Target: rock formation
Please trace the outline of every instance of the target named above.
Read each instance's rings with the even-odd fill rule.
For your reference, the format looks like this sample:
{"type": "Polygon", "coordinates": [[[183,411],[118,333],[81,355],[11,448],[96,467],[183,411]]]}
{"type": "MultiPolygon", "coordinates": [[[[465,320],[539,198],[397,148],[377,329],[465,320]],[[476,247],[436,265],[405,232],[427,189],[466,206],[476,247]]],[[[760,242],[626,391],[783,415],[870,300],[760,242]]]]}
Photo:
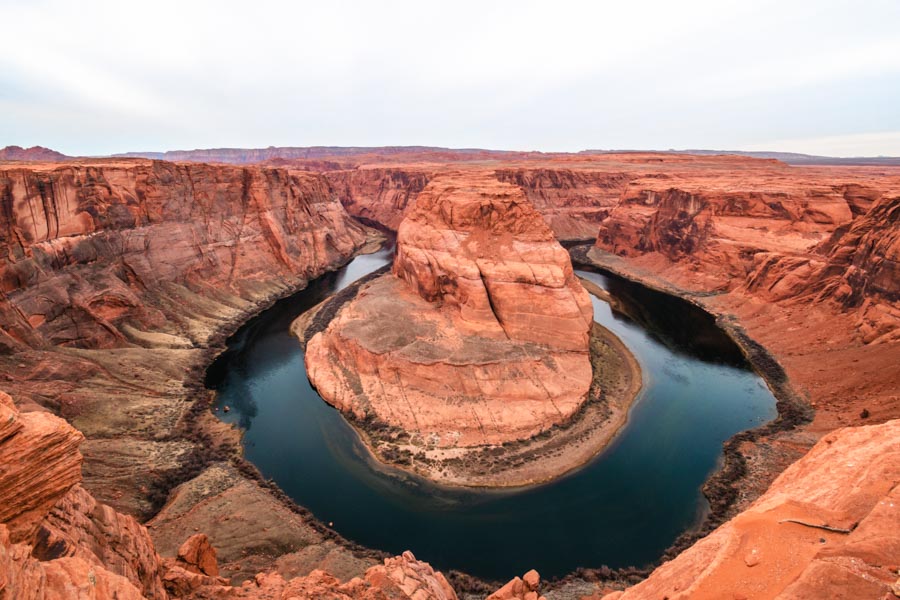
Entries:
{"type": "Polygon", "coordinates": [[[363,287],[355,299],[342,308],[330,326],[310,340],[306,356],[309,377],[325,399],[358,421],[374,419],[405,431],[423,444],[438,447],[472,447],[528,438],[571,417],[584,401],[592,376],[587,350],[593,311],[588,296],[574,276],[568,257],[518,188],[487,177],[475,178],[456,176],[432,180],[419,196],[415,209],[400,227],[393,276],[384,276],[363,287]]]}
{"type": "Polygon", "coordinates": [[[78,443],[83,437],[63,420],[43,412],[19,413],[9,396],[0,391],[0,421],[4,426],[0,433],[0,496],[3,500],[0,516],[0,597],[21,600],[67,600],[72,598],[163,599],[171,597],[257,599],[279,597],[333,598],[351,600],[392,598],[398,600],[456,600],[456,595],[443,576],[407,552],[368,569],[363,577],[343,582],[319,569],[300,577],[285,578],[277,573],[260,573],[236,588],[220,575],[215,551],[205,534],[195,534],[183,541],[175,557],[160,558],[147,530],[133,519],[99,503],[78,484],[81,478],[78,443]]]}
{"type": "Polygon", "coordinates": [[[497,179],[520,186],[534,206],[544,217],[558,239],[563,240],[594,240],[601,223],[619,201],[620,197],[631,180],[636,178],[636,174],[617,169],[607,170],[557,168],[549,167],[497,169],[497,179]]]}
{"type": "Polygon", "coordinates": [[[270,294],[285,284],[273,283],[280,276],[308,280],[347,257],[363,240],[362,229],[349,222],[320,177],[274,169],[249,169],[141,162],[44,168],[8,167],[0,171],[0,198],[5,206],[0,221],[0,241],[8,250],[0,264],[0,287],[11,305],[0,324],[7,342],[43,343],[84,348],[116,347],[128,344],[188,347],[205,336],[198,324],[174,321],[168,304],[184,302],[197,294],[240,306],[241,299],[270,294]],[[222,293],[238,297],[229,301],[222,293]]]}
{"type": "Polygon", "coordinates": [[[523,578],[515,577],[497,591],[488,596],[486,600],[546,600],[545,596],[539,596],[540,582],[540,577],[537,571],[531,570],[521,577],[523,578]]]}
{"type": "Polygon", "coordinates": [[[604,600],[636,600],[650,598],[697,600],[727,598],[866,598],[881,599],[896,581],[900,546],[896,525],[900,520],[900,419],[880,425],[843,429],[827,434],[806,456],[790,467],[776,479],[767,492],[747,509],[673,560],[659,567],[647,580],[625,591],[608,595],[604,600]]]}
{"type": "Polygon", "coordinates": [[[0,598],[143,598],[145,593],[152,597],[165,598],[165,593],[159,575],[158,558],[146,530],[132,518],[118,514],[108,507],[98,505],[78,484],[81,479],[81,457],[77,446],[84,437],[63,420],[44,412],[21,413],[5,393],[0,392],[1,421],[8,425],[0,436],[0,527],[0,598]]]}

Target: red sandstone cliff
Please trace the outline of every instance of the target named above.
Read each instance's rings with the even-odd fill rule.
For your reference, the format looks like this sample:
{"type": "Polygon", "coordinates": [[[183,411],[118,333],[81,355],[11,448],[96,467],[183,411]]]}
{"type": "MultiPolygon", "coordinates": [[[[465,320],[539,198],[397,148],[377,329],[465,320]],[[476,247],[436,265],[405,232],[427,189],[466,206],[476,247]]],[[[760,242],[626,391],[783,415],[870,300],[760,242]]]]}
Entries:
{"type": "Polygon", "coordinates": [[[843,429],[828,434],[804,457],[786,470],[751,507],[669,562],[658,568],[647,580],[624,592],[611,593],[603,600],[641,600],[649,598],[668,598],[672,600],[718,600],[724,598],[762,599],[855,598],[878,599],[891,596],[890,587],[899,583],[897,570],[900,545],[896,524],[900,523],[900,421],[895,420],[881,425],[843,429]]]}
{"type": "Polygon", "coordinates": [[[499,169],[495,173],[499,180],[515,184],[522,188],[526,196],[544,217],[559,240],[594,240],[601,223],[617,203],[628,184],[637,175],[623,170],[597,170],[556,168],[548,167],[537,168],[499,169]]]}
{"type": "Polygon", "coordinates": [[[402,168],[367,168],[329,172],[325,176],[340,201],[350,214],[379,224],[396,232],[406,214],[415,204],[415,200],[433,175],[432,171],[401,167],[402,168]]]}
{"type": "MultiPolygon", "coordinates": [[[[196,389],[213,350],[234,327],[275,298],[302,287],[310,279],[345,262],[364,242],[367,234],[345,212],[320,176],[272,169],[162,163],[141,160],[95,161],[58,165],[8,165],[0,167],[0,382],[24,409],[49,408],[69,420],[83,434],[84,486],[97,500],[127,514],[148,518],[160,507],[173,483],[201,481],[211,462],[227,460],[236,444],[236,435],[204,411],[191,408],[207,394],[196,389]]],[[[227,521],[216,523],[206,530],[226,561],[234,563],[247,543],[253,547],[245,562],[252,575],[279,555],[278,547],[328,547],[336,557],[351,554],[302,519],[278,532],[260,523],[284,508],[282,502],[234,468],[217,479],[218,493],[240,490],[254,501],[244,520],[247,531],[235,539],[227,521]]],[[[193,516],[178,525],[193,530],[193,516]]],[[[88,507],[83,498],[72,501],[88,507]]]]}
{"type": "Polygon", "coordinates": [[[7,344],[44,342],[55,346],[102,347],[152,343],[147,334],[166,334],[169,346],[186,346],[203,340],[204,334],[178,323],[172,305],[194,295],[220,297],[224,293],[248,299],[271,293],[279,278],[309,279],[346,258],[362,242],[363,234],[332,199],[321,177],[271,169],[218,167],[137,161],[115,164],[89,164],[49,168],[7,167],[0,170],[0,245],[7,250],[0,261],[0,287],[9,306],[0,313],[0,336],[7,344]]]}

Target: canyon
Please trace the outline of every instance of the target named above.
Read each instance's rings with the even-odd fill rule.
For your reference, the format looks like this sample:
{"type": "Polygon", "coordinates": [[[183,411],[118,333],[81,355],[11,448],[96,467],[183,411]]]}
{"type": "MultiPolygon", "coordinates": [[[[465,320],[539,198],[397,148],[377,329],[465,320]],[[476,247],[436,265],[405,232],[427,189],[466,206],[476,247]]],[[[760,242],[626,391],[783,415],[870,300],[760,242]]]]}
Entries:
{"type": "Polygon", "coordinates": [[[669,598],[882,597],[897,589],[900,383],[900,173],[888,166],[795,166],[747,157],[632,153],[595,155],[475,154],[422,149],[390,153],[246,154],[245,159],[274,163],[242,166],[126,158],[0,163],[0,372],[0,429],[0,523],[0,596],[52,598],[74,589],[109,597],[258,597],[447,598],[490,591],[455,574],[445,577],[409,553],[394,558],[353,545],[288,500],[239,456],[239,432],[215,419],[201,373],[240,323],[381,239],[367,224],[397,231],[399,249],[392,273],[363,283],[308,342],[310,375],[326,399],[363,418],[362,407],[383,415],[393,389],[366,405],[335,390],[353,387],[322,366],[338,361],[375,382],[375,355],[402,377],[427,378],[415,367],[425,354],[403,357],[398,313],[412,315],[403,328],[442,327],[484,339],[493,357],[512,342],[560,361],[540,379],[570,390],[561,416],[549,416],[539,401],[520,414],[506,400],[487,412],[511,424],[490,434],[461,429],[439,413],[425,428],[398,415],[403,430],[436,435],[435,451],[447,451],[442,433],[458,430],[463,444],[495,443],[533,436],[577,409],[591,382],[589,304],[558,241],[568,243],[574,264],[593,265],[680,297],[708,311],[739,344],[779,399],[777,420],[727,442],[723,468],[706,483],[711,516],[640,583],[590,570],[542,587],[531,573],[499,589],[493,597],[669,598]],[[523,306],[556,314],[551,330],[567,332],[560,344],[523,306]],[[397,347],[374,349],[372,342],[393,336],[397,347]],[[365,331],[359,321],[378,324],[382,331],[365,331]]]}

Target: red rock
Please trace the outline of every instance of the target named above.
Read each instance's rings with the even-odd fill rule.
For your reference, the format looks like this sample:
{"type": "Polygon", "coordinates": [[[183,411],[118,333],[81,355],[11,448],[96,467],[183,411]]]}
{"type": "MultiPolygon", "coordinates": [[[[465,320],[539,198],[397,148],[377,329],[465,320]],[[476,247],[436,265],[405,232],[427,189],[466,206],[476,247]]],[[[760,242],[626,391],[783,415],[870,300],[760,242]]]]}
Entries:
{"type": "Polygon", "coordinates": [[[600,225],[620,199],[629,182],[637,177],[637,173],[629,173],[624,170],[598,170],[570,169],[561,167],[519,168],[497,169],[497,179],[520,186],[539,213],[540,212],[559,240],[595,240],[600,225]]]}
{"type": "Polygon", "coordinates": [[[39,561],[31,556],[31,547],[23,543],[11,543],[6,525],[0,525],[0,597],[20,600],[57,600],[113,598],[120,600],[144,600],[145,596],[126,578],[112,573],[100,566],[92,564],[81,558],[60,558],[48,561],[39,561]]]}
{"type": "Polygon", "coordinates": [[[83,559],[91,565],[98,565],[115,574],[123,576],[150,598],[163,597],[164,590],[161,578],[163,571],[159,557],[147,529],[130,516],[124,515],[97,501],[80,486],[74,486],[53,508],[42,522],[33,543],[32,555],[42,560],[50,560],[61,557],[74,557],[83,559]]]}
{"type": "Polygon", "coordinates": [[[18,413],[9,396],[0,391],[0,465],[4,465],[0,472],[0,522],[5,524],[13,543],[29,539],[37,530],[41,521],[55,504],[81,479],[82,456],[77,449],[84,436],[63,420],[48,413],[38,412],[18,413]]]}
{"type": "Polygon", "coordinates": [[[28,341],[36,335],[50,344],[86,347],[112,347],[146,339],[146,333],[183,337],[190,334],[167,323],[165,291],[178,283],[198,293],[212,295],[223,292],[253,298],[255,289],[276,277],[311,278],[346,258],[364,240],[362,229],[350,222],[321,177],[275,169],[142,162],[106,162],[49,167],[0,167],[0,197],[5,207],[0,220],[0,237],[10,246],[0,261],[0,288],[16,311],[0,312],[0,328],[13,338],[28,341]]]}
{"type": "Polygon", "coordinates": [[[409,432],[430,446],[469,447],[528,438],[574,415],[585,399],[592,375],[587,349],[592,313],[590,300],[573,273],[569,258],[518,188],[489,178],[459,176],[434,179],[418,197],[416,207],[400,228],[394,273],[367,284],[342,308],[327,329],[310,339],[305,356],[309,377],[325,400],[359,420],[372,417],[409,432]]]}
{"type": "Polygon", "coordinates": [[[178,551],[178,560],[185,565],[187,570],[215,577],[219,575],[219,570],[216,558],[216,550],[213,548],[205,534],[200,533],[191,536],[181,546],[178,551]]]}
{"type": "Polygon", "coordinates": [[[540,583],[540,577],[537,571],[532,569],[525,574],[522,579],[528,589],[534,591],[538,590],[540,583]]]}
{"type": "Polygon", "coordinates": [[[899,551],[896,524],[900,518],[900,419],[880,425],[843,429],[827,435],[805,456],[782,473],[765,494],[750,507],[674,559],[657,568],[647,580],[625,591],[620,600],[667,597],[671,600],[731,597],[731,593],[742,593],[750,597],[807,598],[841,597],[848,598],[880,598],[897,577],[884,567],[899,551]],[[851,529],[850,534],[832,534],[812,526],[826,523],[833,527],[851,529]],[[819,542],[824,535],[829,541],[824,545],[819,542]],[[787,519],[812,525],[801,525],[787,519]]]}
{"type": "Polygon", "coordinates": [[[415,206],[417,196],[425,187],[433,174],[431,170],[412,167],[394,168],[379,168],[375,167],[332,172],[324,174],[341,203],[350,214],[379,224],[395,232],[410,209],[415,206]]]}
{"type": "Polygon", "coordinates": [[[545,598],[542,596],[538,596],[537,591],[540,585],[540,577],[536,570],[530,570],[521,578],[515,577],[502,587],[487,597],[487,600],[540,600],[545,598]]]}

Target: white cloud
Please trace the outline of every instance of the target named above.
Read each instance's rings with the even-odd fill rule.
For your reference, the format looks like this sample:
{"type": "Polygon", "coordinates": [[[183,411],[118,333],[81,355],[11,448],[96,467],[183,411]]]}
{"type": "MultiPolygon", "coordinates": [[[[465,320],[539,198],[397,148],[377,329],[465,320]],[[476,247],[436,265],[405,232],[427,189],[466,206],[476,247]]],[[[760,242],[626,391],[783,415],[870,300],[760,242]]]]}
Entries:
{"type": "Polygon", "coordinates": [[[774,151],[793,152],[818,155],[842,157],[879,156],[900,156],[900,131],[877,132],[780,140],[773,140],[761,143],[745,145],[737,149],[753,151],[774,151]]]}
{"type": "Polygon", "coordinates": [[[74,153],[228,145],[261,146],[272,144],[422,144],[572,150],[588,147],[736,147],[769,139],[817,137],[900,127],[900,87],[900,4],[893,0],[872,0],[862,5],[843,0],[802,1],[644,0],[630,2],[522,1],[432,3],[394,0],[376,3],[346,0],[325,3],[158,0],[152,3],[44,0],[0,3],[0,95],[5,108],[0,117],[0,143],[61,143],[74,153]],[[39,114],[51,114],[67,126],[50,130],[39,114]]]}

